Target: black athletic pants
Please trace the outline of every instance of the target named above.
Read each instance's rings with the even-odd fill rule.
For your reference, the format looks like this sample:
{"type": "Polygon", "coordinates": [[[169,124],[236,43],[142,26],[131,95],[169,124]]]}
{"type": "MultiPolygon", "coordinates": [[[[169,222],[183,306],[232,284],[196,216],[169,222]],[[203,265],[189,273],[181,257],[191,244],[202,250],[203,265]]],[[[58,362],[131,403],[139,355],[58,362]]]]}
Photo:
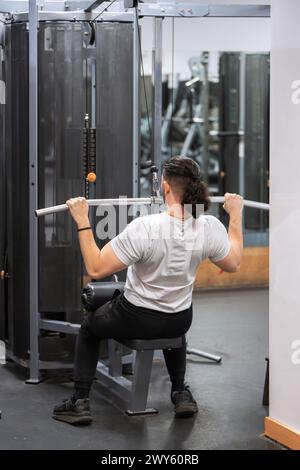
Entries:
{"type": "Polygon", "coordinates": [[[99,355],[100,339],[150,339],[171,338],[183,336],[184,340],[182,348],[163,351],[173,390],[180,390],[184,383],[186,364],[186,347],[185,334],[188,330],[192,322],[192,304],[189,309],[176,313],[171,314],[135,306],[128,301],[122,293],[94,312],[88,314],[81,327],[77,338],[75,358],[75,388],[77,392],[90,390],[94,377],[99,355]]]}

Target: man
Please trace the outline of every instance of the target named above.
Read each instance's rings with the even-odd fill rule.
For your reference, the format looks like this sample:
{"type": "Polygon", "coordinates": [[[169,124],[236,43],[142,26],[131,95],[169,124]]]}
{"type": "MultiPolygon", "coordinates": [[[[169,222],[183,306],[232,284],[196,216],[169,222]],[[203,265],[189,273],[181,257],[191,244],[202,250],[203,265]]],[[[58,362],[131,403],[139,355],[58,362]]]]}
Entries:
{"type": "Polygon", "coordinates": [[[167,211],[161,213],[137,218],[128,225],[125,230],[100,250],[95,242],[88,218],[88,206],[86,200],[80,197],[68,200],[67,205],[77,225],[81,251],[88,274],[94,279],[102,279],[124,269],[128,268],[124,294],[120,295],[89,315],[82,324],[77,340],[75,358],[75,391],[70,399],[55,407],[53,418],[73,424],[91,423],[92,419],[90,412],[89,394],[97,366],[100,340],[107,338],[145,339],[166,338],[184,336],[183,348],[163,351],[166,364],[172,385],[171,398],[174,405],[176,417],[186,417],[194,415],[198,410],[197,404],[185,382],[186,356],[185,334],[192,324],[192,297],[193,285],[199,264],[207,258],[223,270],[229,272],[236,272],[241,262],[243,247],[242,220],[243,200],[240,195],[226,193],[224,207],[230,217],[228,234],[220,221],[213,216],[201,214],[199,209],[207,210],[210,204],[207,188],[201,178],[200,168],[193,160],[183,157],[173,157],[163,164],[161,188],[167,211]]]}

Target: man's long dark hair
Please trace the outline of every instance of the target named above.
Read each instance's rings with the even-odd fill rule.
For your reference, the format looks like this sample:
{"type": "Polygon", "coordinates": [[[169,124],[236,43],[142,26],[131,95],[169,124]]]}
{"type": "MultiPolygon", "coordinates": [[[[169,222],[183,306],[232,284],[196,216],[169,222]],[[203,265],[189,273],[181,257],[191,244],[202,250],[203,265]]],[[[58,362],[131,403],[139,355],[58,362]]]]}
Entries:
{"type": "Polygon", "coordinates": [[[164,162],[162,166],[162,176],[171,186],[173,191],[180,196],[182,206],[186,206],[188,211],[189,211],[195,219],[200,216],[199,205],[203,205],[204,212],[208,210],[210,206],[210,202],[207,185],[203,181],[201,171],[199,165],[193,160],[187,157],[175,156],[164,162]]]}

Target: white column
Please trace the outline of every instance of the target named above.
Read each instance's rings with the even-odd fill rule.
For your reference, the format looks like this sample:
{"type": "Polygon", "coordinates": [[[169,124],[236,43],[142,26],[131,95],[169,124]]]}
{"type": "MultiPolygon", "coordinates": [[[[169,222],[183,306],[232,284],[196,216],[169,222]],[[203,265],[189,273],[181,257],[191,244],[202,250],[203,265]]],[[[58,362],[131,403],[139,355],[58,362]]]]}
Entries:
{"type": "Polygon", "coordinates": [[[300,0],[273,0],[271,13],[272,29],[271,52],[271,152],[271,201],[270,247],[270,417],[300,433],[300,0]]]}

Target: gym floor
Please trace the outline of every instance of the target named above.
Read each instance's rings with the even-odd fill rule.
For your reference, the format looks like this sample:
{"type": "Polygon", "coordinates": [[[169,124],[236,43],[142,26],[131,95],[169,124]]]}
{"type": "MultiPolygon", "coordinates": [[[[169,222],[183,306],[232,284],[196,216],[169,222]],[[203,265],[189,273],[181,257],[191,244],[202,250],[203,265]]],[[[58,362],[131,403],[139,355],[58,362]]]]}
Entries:
{"type": "Polygon", "coordinates": [[[174,420],[172,404],[169,399],[170,386],[165,365],[159,358],[154,361],[148,405],[159,409],[159,414],[154,416],[130,418],[120,412],[100,386],[96,385],[90,398],[94,419],[92,426],[77,428],[52,420],[51,413],[53,405],[69,396],[72,386],[66,375],[54,376],[38,385],[25,385],[26,374],[23,369],[12,364],[0,367],[0,408],[2,412],[0,423],[0,449],[120,449],[167,450],[182,449],[254,449],[273,450],[282,449],[279,445],[262,437],[263,422],[268,410],[262,404],[265,369],[265,358],[268,353],[268,289],[217,292],[194,293],[194,321],[188,336],[188,346],[223,355],[222,365],[213,364],[194,356],[188,356],[187,378],[200,409],[195,418],[184,420],[174,420]]]}

